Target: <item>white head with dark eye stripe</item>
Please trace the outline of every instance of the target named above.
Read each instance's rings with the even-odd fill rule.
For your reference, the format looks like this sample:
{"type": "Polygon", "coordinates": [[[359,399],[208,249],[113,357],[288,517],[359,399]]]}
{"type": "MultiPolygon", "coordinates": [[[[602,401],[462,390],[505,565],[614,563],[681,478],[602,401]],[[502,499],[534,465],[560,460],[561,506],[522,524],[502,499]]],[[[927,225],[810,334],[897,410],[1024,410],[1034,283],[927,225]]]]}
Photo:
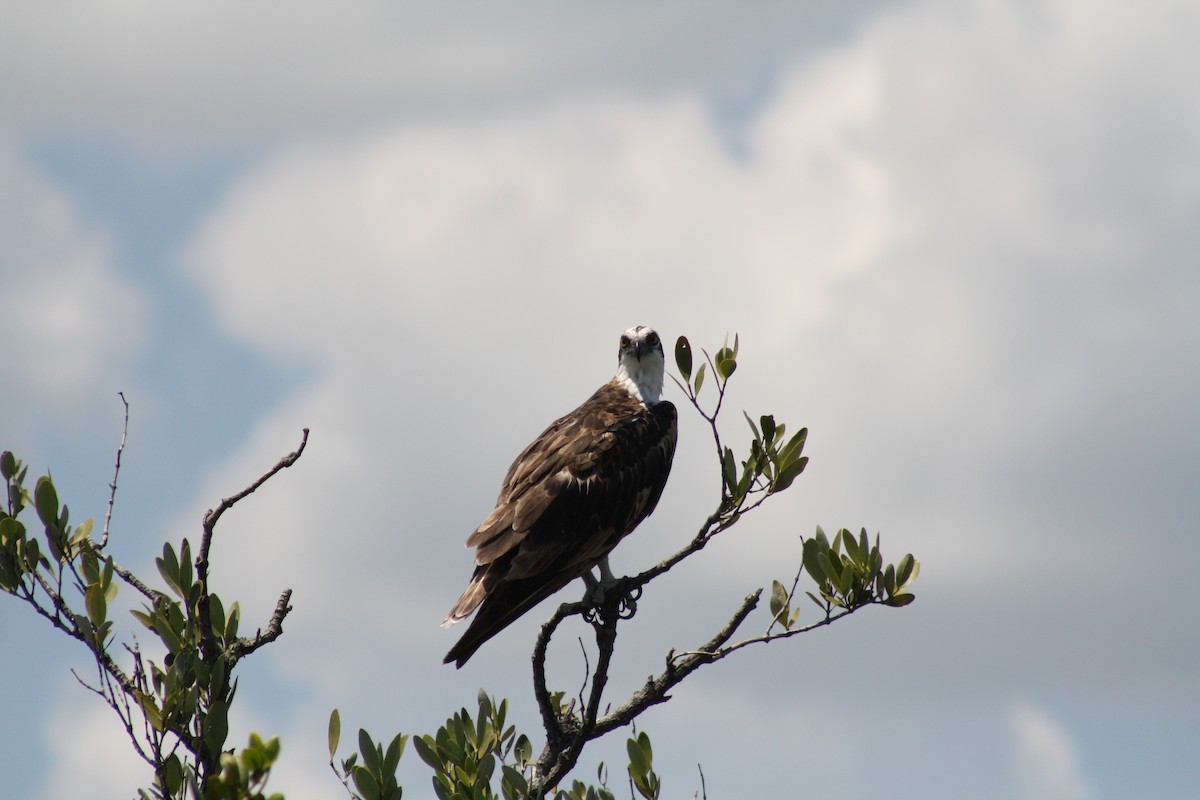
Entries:
{"type": "Polygon", "coordinates": [[[665,363],[661,341],[657,332],[647,326],[635,326],[622,333],[620,340],[616,380],[624,385],[627,390],[648,405],[659,402],[663,385],[665,363]]]}

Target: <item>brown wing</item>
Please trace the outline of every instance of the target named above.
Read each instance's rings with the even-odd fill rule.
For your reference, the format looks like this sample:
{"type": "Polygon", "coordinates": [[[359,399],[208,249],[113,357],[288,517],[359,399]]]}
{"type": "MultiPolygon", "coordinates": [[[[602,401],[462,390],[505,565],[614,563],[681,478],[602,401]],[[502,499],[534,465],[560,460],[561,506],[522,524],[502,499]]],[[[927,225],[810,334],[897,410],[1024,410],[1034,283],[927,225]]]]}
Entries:
{"type": "Polygon", "coordinates": [[[457,621],[479,608],[467,631],[444,660],[461,666],[481,645],[537,603],[587,571],[655,509],[669,473],[677,436],[676,411],[670,402],[660,402],[648,408],[613,383],[605,385],[575,411],[556,421],[515,460],[506,477],[496,507],[466,542],[476,548],[476,570],[466,590],[449,614],[447,622],[457,621]]]}

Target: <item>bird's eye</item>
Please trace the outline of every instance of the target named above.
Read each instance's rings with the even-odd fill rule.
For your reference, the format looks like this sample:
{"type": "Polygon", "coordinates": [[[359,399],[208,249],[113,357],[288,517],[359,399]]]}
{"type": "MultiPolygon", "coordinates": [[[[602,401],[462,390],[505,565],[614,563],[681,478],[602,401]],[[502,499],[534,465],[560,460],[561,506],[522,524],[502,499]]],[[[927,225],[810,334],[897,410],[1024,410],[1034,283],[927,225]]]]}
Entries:
{"type": "Polygon", "coordinates": [[[647,343],[651,346],[657,346],[659,343],[659,337],[657,333],[651,332],[647,338],[647,343]]]}
{"type": "Polygon", "coordinates": [[[622,335],[620,339],[620,348],[623,349],[629,346],[630,340],[628,336],[622,335]]]}

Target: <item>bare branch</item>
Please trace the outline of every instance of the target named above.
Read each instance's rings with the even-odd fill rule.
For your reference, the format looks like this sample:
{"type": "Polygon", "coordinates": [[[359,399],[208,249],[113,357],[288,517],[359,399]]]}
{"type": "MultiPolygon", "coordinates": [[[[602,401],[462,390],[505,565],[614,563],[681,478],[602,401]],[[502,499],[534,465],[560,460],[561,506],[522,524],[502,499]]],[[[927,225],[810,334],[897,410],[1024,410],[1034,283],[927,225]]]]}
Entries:
{"type": "Polygon", "coordinates": [[[101,539],[96,545],[97,550],[102,550],[107,544],[117,488],[117,482],[121,465],[122,454],[126,444],[129,421],[129,404],[123,393],[119,392],[118,394],[124,406],[124,421],[121,439],[117,450],[113,478],[109,486],[110,490],[107,509],[101,539]]]}
{"type": "Polygon", "coordinates": [[[128,570],[114,561],[113,564],[113,571],[126,583],[138,591],[153,603],[166,597],[163,593],[150,588],[128,570]]]}
{"type": "Polygon", "coordinates": [[[216,509],[209,510],[204,516],[203,525],[204,536],[202,540],[201,556],[206,558],[213,530],[220,517],[237,503],[254,492],[279,472],[295,464],[302,454],[306,446],[309,433],[309,429],[305,427],[302,431],[302,440],[297,449],[281,458],[275,465],[246,488],[231,497],[223,499],[216,509]]]}
{"type": "MultiPolygon", "coordinates": [[[[221,516],[237,503],[254,492],[279,472],[293,465],[301,456],[307,444],[309,429],[303,428],[301,441],[296,450],[284,456],[270,469],[242,491],[228,498],[223,499],[216,508],[208,510],[203,518],[201,544],[195,562],[196,574],[201,586],[199,609],[201,646],[205,659],[214,658],[217,645],[212,629],[208,582],[209,556],[214,529],[221,516]]],[[[277,632],[262,641],[258,641],[263,632],[254,640],[258,643],[245,652],[250,652],[268,641],[273,641],[281,631],[279,625],[289,609],[285,598],[290,596],[290,590],[286,590],[268,628],[268,635],[272,630],[272,624],[277,632]]]]}
{"type": "Polygon", "coordinates": [[[239,638],[230,649],[232,660],[229,665],[232,669],[233,663],[263,646],[277,639],[282,633],[282,624],[286,616],[292,609],[289,603],[292,591],[289,587],[283,591],[266,629],[260,629],[252,639],[239,638]]]}

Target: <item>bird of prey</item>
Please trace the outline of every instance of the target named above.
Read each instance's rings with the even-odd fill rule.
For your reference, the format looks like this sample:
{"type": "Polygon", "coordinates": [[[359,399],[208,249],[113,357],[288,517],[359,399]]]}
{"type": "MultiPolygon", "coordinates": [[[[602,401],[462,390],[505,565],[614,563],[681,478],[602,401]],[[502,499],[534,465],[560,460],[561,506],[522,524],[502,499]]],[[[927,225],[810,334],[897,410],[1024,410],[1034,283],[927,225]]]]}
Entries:
{"type": "Polygon", "coordinates": [[[601,587],[615,580],[606,559],[612,548],[654,510],[669,475],[677,439],[677,412],[672,403],[661,399],[664,374],[664,354],[659,334],[645,326],[635,326],[620,335],[617,374],[575,410],[555,421],[515,459],[506,475],[494,510],[467,539],[466,546],[475,548],[475,573],[442,626],[450,625],[479,610],[465,632],[443,660],[461,667],[481,646],[532,607],[579,576],[594,590],[597,583],[590,570],[599,565],[601,587]]]}

